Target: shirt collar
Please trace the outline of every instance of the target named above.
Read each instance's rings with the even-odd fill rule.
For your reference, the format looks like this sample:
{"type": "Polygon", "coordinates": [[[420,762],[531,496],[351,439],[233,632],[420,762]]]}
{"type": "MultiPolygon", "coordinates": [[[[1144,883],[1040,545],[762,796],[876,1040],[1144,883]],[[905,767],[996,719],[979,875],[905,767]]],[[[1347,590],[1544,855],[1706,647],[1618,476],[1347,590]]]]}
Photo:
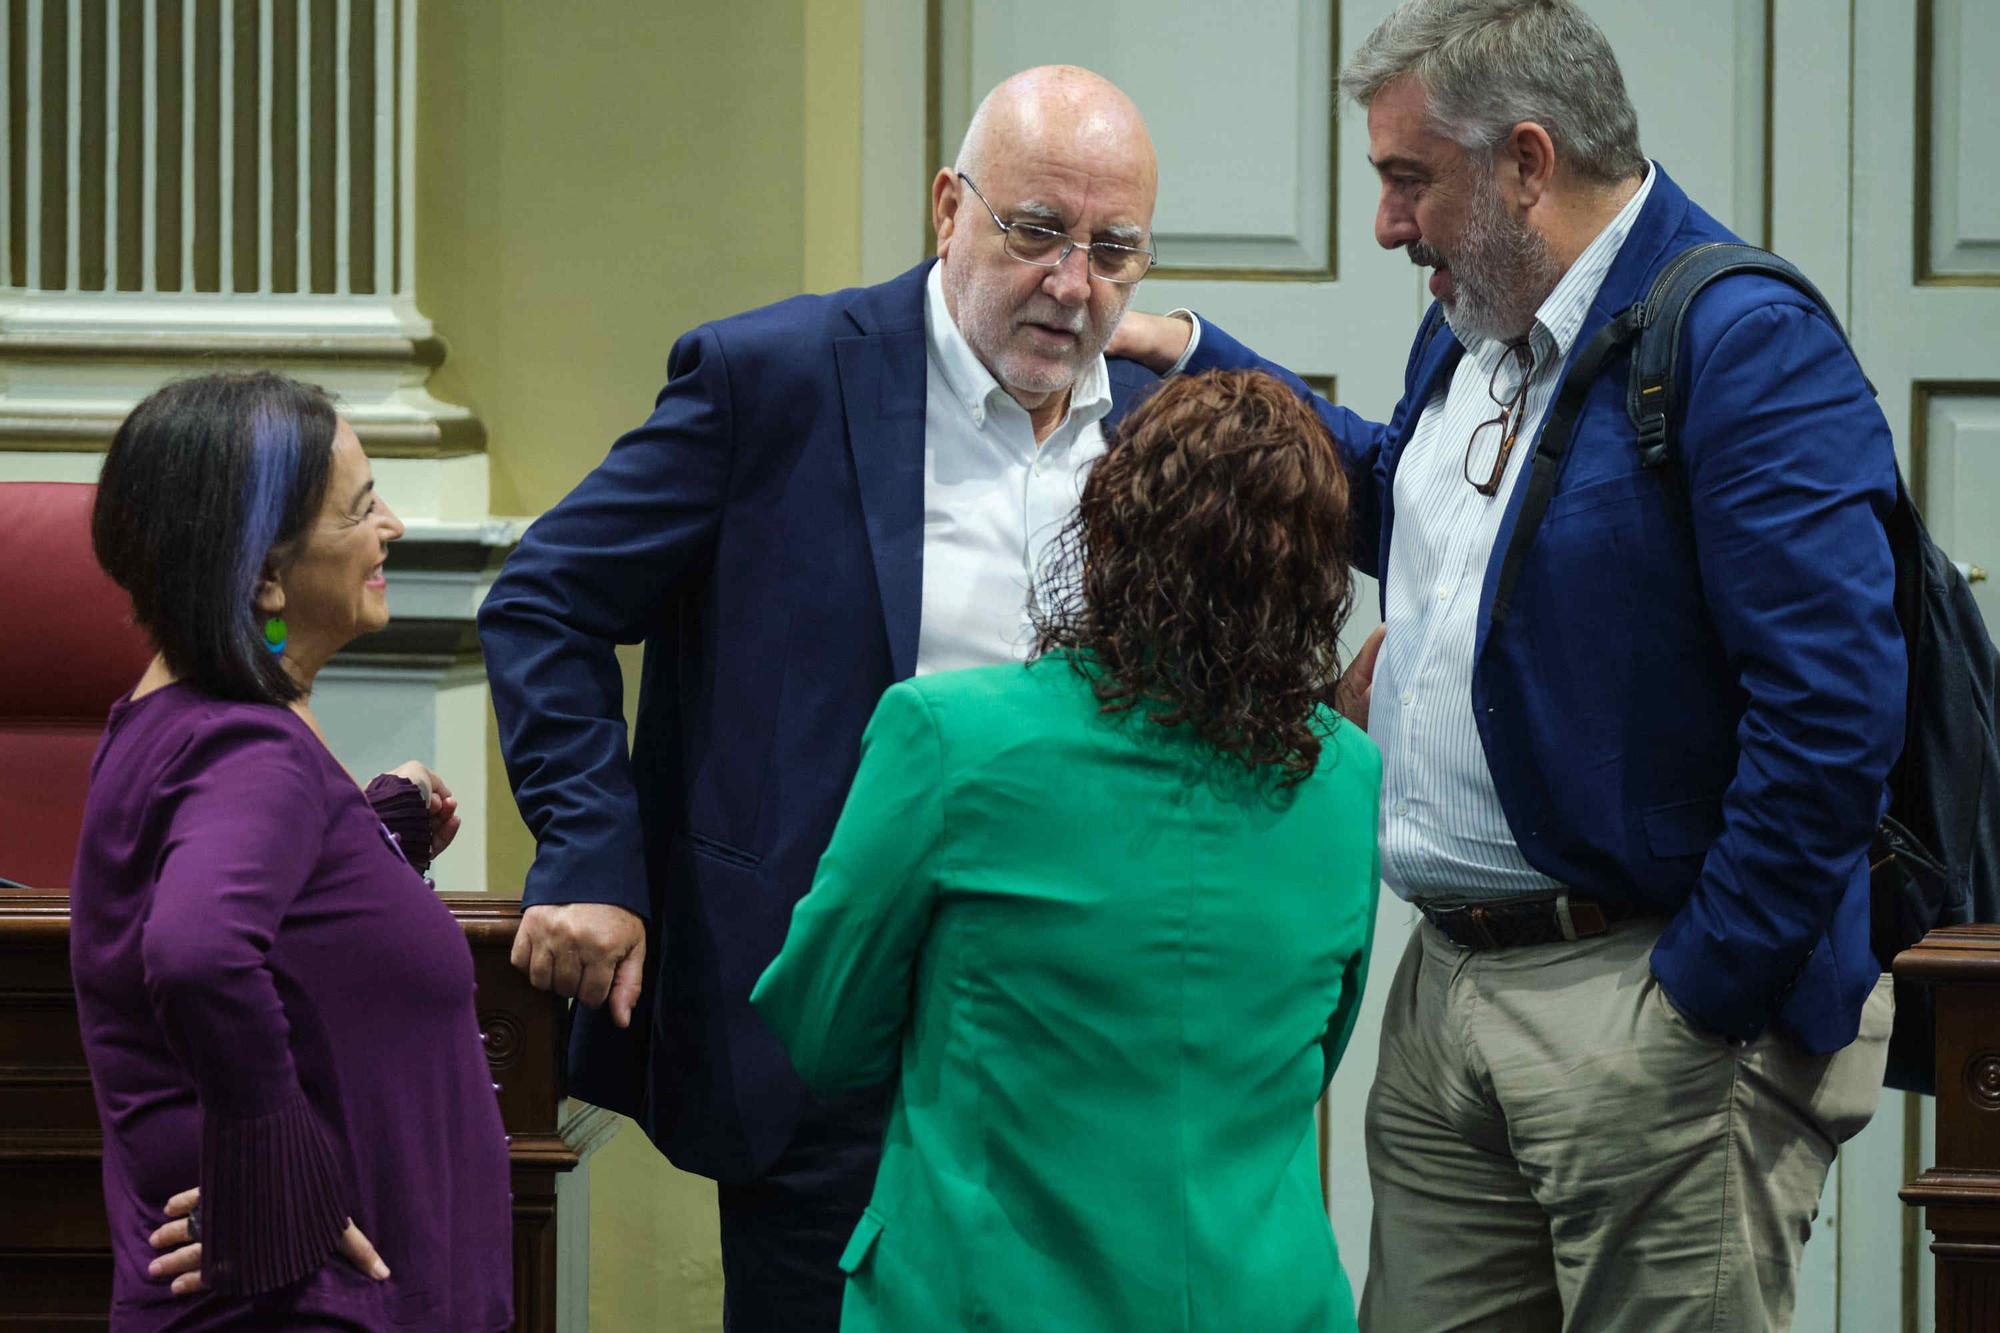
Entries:
{"type": "MultiPolygon", "coordinates": [[[[953,320],[943,294],[943,261],[934,264],[926,282],[925,329],[928,354],[952,392],[976,425],[983,428],[990,412],[1008,407],[1024,412],[980,360],[953,320]]],[[[1082,370],[1071,390],[1065,423],[1078,419],[1086,424],[1106,416],[1112,404],[1108,372],[1103,354],[1097,355],[1082,370]]]]}
{"type": "Polygon", "coordinates": [[[1641,186],[1576,259],[1537,311],[1536,323],[1555,344],[1557,363],[1566,360],[1581,330],[1583,322],[1611,266],[1634,225],[1659,173],[1651,163],[1641,186]]]}

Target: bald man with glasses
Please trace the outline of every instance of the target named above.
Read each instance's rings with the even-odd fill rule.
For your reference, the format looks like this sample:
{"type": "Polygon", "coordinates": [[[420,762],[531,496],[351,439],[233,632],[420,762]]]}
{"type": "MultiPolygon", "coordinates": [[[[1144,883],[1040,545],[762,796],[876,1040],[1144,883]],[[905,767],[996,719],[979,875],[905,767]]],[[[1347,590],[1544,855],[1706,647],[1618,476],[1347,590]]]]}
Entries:
{"type": "Polygon", "coordinates": [[[887,1092],[816,1104],[747,1002],[828,842],[858,760],[861,733],[883,689],[911,675],[1025,657],[1033,575],[1113,426],[1157,378],[1102,351],[1154,257],[1149,238],[1158,171],[1147,130],[1131,101],[1104,79],[1075,67],[1043,67],[1010,77],[978,107],[956,164],[931,183],[938,257],[883,285],[797,299],[699,327],[676,342],[655,412],[522,539],[479,614],[510,781],[538,845],[514,959],[536,985],[579,1000],[569,1062],[572,1095],[632,1115],[676,1166],[717,1179],[728,1327],[736,1333],[836,1329],[843,1285],[838,1259],[874,1184],[887,1092]],[[645,642],[642,694],[628,759],[616,643],[645,642]]]}

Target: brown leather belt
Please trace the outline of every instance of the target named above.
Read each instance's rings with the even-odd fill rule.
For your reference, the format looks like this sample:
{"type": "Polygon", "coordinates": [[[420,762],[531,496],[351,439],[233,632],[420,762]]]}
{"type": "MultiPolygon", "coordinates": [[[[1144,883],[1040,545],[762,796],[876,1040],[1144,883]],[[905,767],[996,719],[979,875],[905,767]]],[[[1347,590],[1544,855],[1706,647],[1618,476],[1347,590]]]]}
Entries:
{"type": "Polygon", "coordinates": [[[1614,924],[1641,914],[1639,909],[1626,905],[1603,903],[1562,891],[1496,899],[1417,899],[1415,905],[1435,928],[1461,947],[1478,950],[1574,941],[1603,934],[1614,924]]]}

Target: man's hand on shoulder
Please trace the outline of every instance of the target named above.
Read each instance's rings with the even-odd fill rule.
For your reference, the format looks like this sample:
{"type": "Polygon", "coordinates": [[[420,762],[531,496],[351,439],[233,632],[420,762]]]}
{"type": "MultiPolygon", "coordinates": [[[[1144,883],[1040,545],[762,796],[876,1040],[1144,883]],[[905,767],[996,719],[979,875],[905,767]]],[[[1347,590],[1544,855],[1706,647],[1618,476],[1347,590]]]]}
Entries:
{"type": "Polygon", "coordinates": [[[1192,333],[1192,322],[1175,316],[1154,315],[1128,310],[1115,330],[1106,348],[1106,355],[1133,360],[1161,376],[1171,370],[1186,349],[1192,333]]]}
{"type": "Polygon", "coordinates": [[[511,963],[526,974],[534,987],[576,999],[593,1008],[609,1003],[612,1020],[621,1028],[628,1026],[641,990],[646,950],[645,925],[641,918],[624,908],[612,904],[576,903],[530,906],[524,911],[511,954],[511,963]]]}

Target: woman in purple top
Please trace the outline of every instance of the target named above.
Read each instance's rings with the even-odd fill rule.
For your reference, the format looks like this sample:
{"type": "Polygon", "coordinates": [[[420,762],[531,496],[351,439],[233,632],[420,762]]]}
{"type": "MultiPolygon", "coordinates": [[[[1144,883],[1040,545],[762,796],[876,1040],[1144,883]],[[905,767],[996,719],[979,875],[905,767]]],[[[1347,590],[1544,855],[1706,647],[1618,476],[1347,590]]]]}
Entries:
{"type": "Polygon", "coordinates": [[[388,623],[383,560],[403,526],[376,493],[360,443],[319,391],[270,373],[214,375],[174,384],[146,399],[123,424],[106,455],[93,522],[94,549],[106,570],[127,592],[159,652],[133,692],[114,706],[93,770],[71,899],[73,973],[104,1142],[103,1180],[115,1259],[112,1329],[501,1329],[510,1326],[511,1239],[507,1151],[475,1017],[472,961],[460,929],[416,869],[456,831],[455,803],[421,764],[360,789],[329,753],[308,703],[314,675],[347,641],[388,623]]]}

